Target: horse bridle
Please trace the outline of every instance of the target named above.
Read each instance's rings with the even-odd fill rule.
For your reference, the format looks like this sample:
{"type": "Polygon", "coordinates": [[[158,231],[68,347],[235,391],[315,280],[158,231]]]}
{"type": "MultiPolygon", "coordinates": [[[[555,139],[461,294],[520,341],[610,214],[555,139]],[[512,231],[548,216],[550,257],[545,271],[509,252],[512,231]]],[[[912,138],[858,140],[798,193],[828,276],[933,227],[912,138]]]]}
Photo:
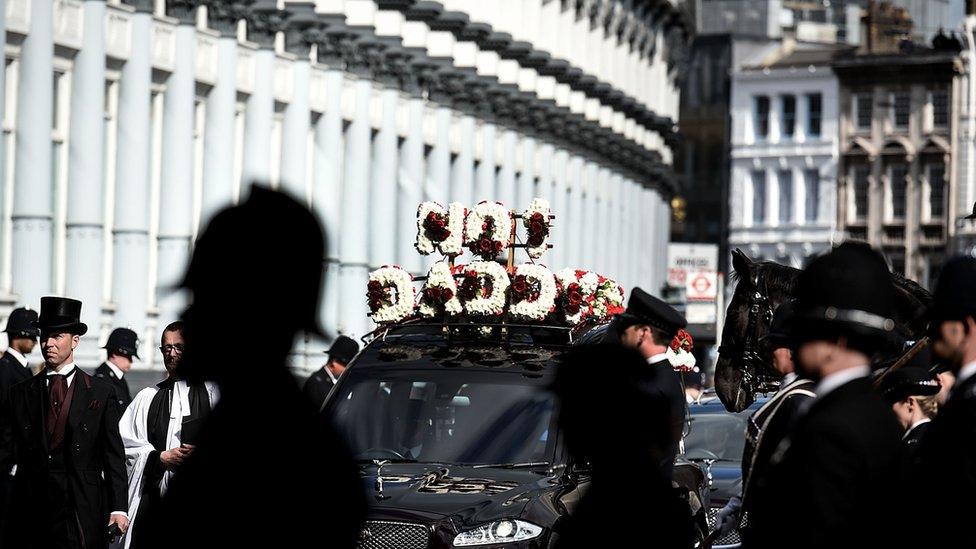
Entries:
{"type": "Polygon", "coordinates": [[[755,289],[750,296],[748,306],[748,316],[745,336],[741,344],[737,342],[733,345],[720,345],[718,350],[719,354],[739,354],[743,365],[742,372],[742,384],[754,391],[771,385],[774,377],[767,372],[768,368],[760,352],[761,347],[757,328],[757,324],[761,321],[768,325],[772,322],[773,311],[762,270],[757,268],[756,278],[752,281],[755,289]]]}

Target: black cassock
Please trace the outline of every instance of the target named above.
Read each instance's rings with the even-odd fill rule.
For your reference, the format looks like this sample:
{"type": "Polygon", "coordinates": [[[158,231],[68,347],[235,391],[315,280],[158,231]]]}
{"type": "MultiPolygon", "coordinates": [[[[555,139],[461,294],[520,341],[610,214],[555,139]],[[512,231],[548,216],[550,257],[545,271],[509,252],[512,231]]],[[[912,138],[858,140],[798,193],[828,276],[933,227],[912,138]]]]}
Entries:
{"type": "Polygon", "coordinates": [[[315,409],[319,411],[335,384],[324,366],[311,375],[306,381],[303,387],[303,392],[312,404],[315,409]]]}
{"type": "Polygon", "coordinates": [[[45,425],[49,396],[45,371],[11,388],[0,418],[0,464],[18,466],[2,545],[3,549],[103,547],[106,542],[104,536],[111,511],[127,511],[127,483],[123,447],[118,428],[121,413],[112,386],[102,380],[93,378],[76,367],[68,391],[71,395],[62,442],[52,449],[45,425]]]}
{"type": "Polygon", "coordinates": [[[120,408],[124,411],[126,407],[130,404],[132,399],[129,387],[124,377],[120,378],[116,376],[115,372],[111,369],[107,363],[103,363],[94,371],[94,377],[104,379],[113,385],[116,391],[120,405],[120,408]]]}
{"type": "Polygon", "coordinates": [[[904,432],[889,406],[873,391],[869,377],[853,380],[814,400],[807,411],[799,418],[784,444],[773,455],[767,496],[756,502],[749,518],[757,523],[748,547],[789,547],[804,548],[845,547],[892,547],[900,540],[904,523],[899,517],[898,495],[902,495],[904,459],[901,439],[904,432]]]}

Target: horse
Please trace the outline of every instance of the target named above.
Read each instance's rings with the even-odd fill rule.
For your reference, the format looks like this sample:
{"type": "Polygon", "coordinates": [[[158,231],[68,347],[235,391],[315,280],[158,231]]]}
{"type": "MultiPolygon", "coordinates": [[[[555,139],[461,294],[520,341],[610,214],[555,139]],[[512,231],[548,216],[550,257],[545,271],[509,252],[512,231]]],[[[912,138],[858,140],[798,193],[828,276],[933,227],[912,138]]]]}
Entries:
{"type": "MultiPolygon", "coordinates": [[[[736,248],[732,253],[733,278],[736,282],[735,290],[727,308],[715,372],[715,388],[720,399],[729,411],[740,412],[754,402],[756,393],[766,392],[774,389],[779,376],[771,370],[771,351],[761,344],[762,336],[768,331],[774,310],[782,303],[794,297],[796,283],[802,270],[768,261],[753,261],[740,250],[736,248]]],[[[931,302],[931,294],[915,282],[893,271],[891,276],[897,292],[895,324],[906,340],[916,340],[924,336],[927,326],[925,312],[931,302]]],[[[896,349],[887,349],[872,359],[878,364],[893,362],[904,350],[900,347],[896,349]]]]}

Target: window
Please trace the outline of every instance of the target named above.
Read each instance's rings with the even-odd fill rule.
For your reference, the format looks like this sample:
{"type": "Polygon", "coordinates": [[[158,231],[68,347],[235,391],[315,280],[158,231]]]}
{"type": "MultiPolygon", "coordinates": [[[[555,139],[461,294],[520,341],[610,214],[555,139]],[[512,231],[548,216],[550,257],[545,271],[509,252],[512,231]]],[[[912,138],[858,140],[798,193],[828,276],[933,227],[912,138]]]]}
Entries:
{"type": "Polygon", "coordinates": [[[949,99],[947,90],[935,90],[930,93],[930,99],[932,110],[932,123],[934,128],[946,128],[949,124],[949,99]]]}
{"type": "Polygon", "coordinates": [[[819,207],[820,177],[819,171],[815,169],[809,169],[804,172],[805,192],[805,199],[804,203],[805,209],[805,220],[808,222],[816,222],[818,218],[819,207]]]}
{"type": "Polygon", "coordinates": [[[769,118],[770,102],[769,97],[763,96],[757,96],[755,99],[755,132],[757,138],[766,138],[769,131],[769,118]]]}
{"type": "Polygon", "coordinates": [[[928,169],[929,203],[929,217],[932,219],[938,219],[943,217],[945,208],[945,165],[941,164],[929,164],[928,169]]]}
{"type": "Polygon", "coordinates": [[[795,130],[796,114],[796,97],[793,95],[784,95],[782,98],[782,136],[789,137],[793,136],[795,130]]]}
{"type": "Polygon", "coordinates": [[[822,115],[822,95],[818,93],[807,94],[808,106],[807,127],[806,132],[808,137],[818,137],[821,135],[822,115]]]}
{"type": "Polygon", "coordinates": [[[792,172],[788,170],[783,170],[778,173],[779,195],[779,222],[782,224],[790,224],[793,220],[793,181],[792,172]]]}
{"type": "Polygon", "coordinates": [[[872,124],[873,112],[873,100],[870,93],[862,93],[855,96],[855,115],[856,129],[863,130],[870,130],[872,124]]]}
{"type": "Polygon", "coordinates": [[[752,211],[753,224],[762,224],[765,220],[765,201],[766,189],[765,172],[761,170],[757,170],[752,173],[753,196],[752,211]]]}
{"type": "Polygon", "coordinates": [[[897,220],[904,219],[906,208],[906,185],[907,165],[898,163],[892,164],[889,168],[889,180],[890,206],[891,218],[897,220]]]}
{"type": "Polygon", "coordinates": [[[892,101],[893,109],[893,125],[897,128],[908,128],[910,115],[910,94],[906,91],[894,93],[892,101]]]}
{"type": "Polygon", "coordinates": [[[869,165],[858,165],[853,168],[852,181],[853,179],[854,218],[858,220],[866,220],[868,211],[869,182],[870,170],[869,165]]]}

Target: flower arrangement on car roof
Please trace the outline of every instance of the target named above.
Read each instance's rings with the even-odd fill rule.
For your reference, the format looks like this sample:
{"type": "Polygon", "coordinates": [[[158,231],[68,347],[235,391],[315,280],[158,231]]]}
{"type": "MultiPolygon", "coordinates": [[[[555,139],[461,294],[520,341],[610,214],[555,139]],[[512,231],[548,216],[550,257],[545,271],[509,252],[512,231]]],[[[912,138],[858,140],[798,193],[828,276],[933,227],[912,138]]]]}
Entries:
{"type": "Polygon", "coordinates": [[[483,201],[470,209],[457,202],[444,206],[435,202],[424,202],[418,206],[415,248],[423,256],[439,251],[446,259],[433,264],[426,277],[415,278],[399,266],[386,265],[370,274],[367,295],[371,318],[381,326],[413,318],[466,318],[480,322],[509,319],[520,322],[559,324],[573,326],[588,320],[605,320],[623,311],[623,289],[613,280],[593,272],[577,269],[564,269],[556,273],[535,261],[542,258],[551,245],[549,239],[554,217],[546,200],[536,197],[523,212],[510,210],[500,203],[483,201]],[[529,257],[529,263],[514,265],[515,249],[524,249],[529,257]],[[454,264],[466,249],[476,257],[466,264],[454,264]],[[424,281],[421,290],[415,293],[414,281],[424,281]],[[519,238],[518,227],[525,231],[524,239],[519,238]]]}

